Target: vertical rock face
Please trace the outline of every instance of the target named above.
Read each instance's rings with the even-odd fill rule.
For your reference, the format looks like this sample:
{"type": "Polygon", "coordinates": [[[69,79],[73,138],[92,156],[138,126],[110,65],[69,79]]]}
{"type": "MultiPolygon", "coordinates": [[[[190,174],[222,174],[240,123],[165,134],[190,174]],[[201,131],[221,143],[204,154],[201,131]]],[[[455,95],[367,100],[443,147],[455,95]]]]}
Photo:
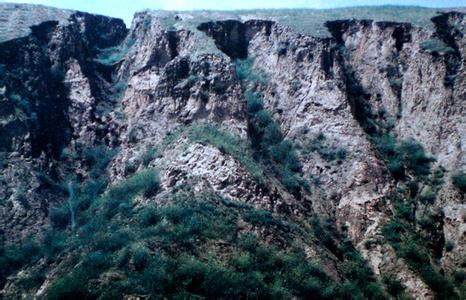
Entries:
{"type": "MultiPolygon", "coordinates": [[[[149,12],[137,13],[129,31],[120,20],[77,12],[70,14],[66,22],[48,21],[32,27],[28,36],[0,43],[0,151],[5,158],[1,168],[0,199],[0,228],[3,243],[12,243],[39,232],[50,224],[50,208],[72,200],[72,183],[63,189],[63,183],[93,178],[91,160],[74,155],[97,145],[119,150],[102,172],[108,171],[110,184],[114,184],[138,171],[153,167],[160,172],[160,193],[136,198],[134,207],[163,203],[183,185],[191,184],[196,192],[211,191],[226,199],[245,203],[291,220],[305,220],[313,216],[329,219],[340,235],[348,239],[362,255],[380,281],[385,275],[403,282],[407,293],[417,299],[430,299],[434,297],[431,285],[401,257],[383,235],[383,228],[396,214],[394,195],[402,185],[387,168],[387,160],[373,142],[377,126],[386,126],[399,140],[414,138],[436,159],[435,167],[444,170],[444,181],[436,192],[436,202],[430,206],[421,204],[414,211],[414,220],[434,211],[439,220],[431,238],[443,241],[435,263],[448,275],[461,266],[465,251],[464,196],[451,182],[450,175],[465,168],[466,132],[464,82],[464,14],[455,12],[442,14],[432,20],[437,28],[434,32],[405,23],[346,20],[326,23],[333,38],[319,38],[299,34],[272,21],[258,20],[229,20],[200,23],[193,28],[169,27],[149,12]],[[283,139],[290,142],[300,163],[300,176],[310,185],[310,189],[301,189],[299,195],[290,191],[253,152],[255,142],[251,137],[251,111],[246,99],[244,82],[238,77],[235,60],[253,60],[253,68],[262,77],[254,88],[261,95],[265,109],[280,128],[283,139]],[[208,39],[218,48],[199,51],[199,37],[208,39]],[[224,128],[230,135],[205,136],[205,129],[224,128]],[[446,240],[455,246],[447,252],[442,248],[446,240]],[[227,145],[223,139],[234,139],[233,146],[227,145]],[[444,47],[431,48],[432,41],[444,47]],[[374,127],[367,126],[368,114],[374,127]]],[[[307,256],[319,259],[333,277],[344,280],[344,258],[317,237],[306,244],[307,256]]],[[[59,263],[46,267],[48,276],[37,295],[47,290],[54,276],[66,268],[59,263]]],[[[272,227],[259,232],[268,242],[285,240],[272,227]]],[[[11,279],[3,287],[3,295],[25,295],[11,279]]]]}
{"type": "Polygon", "coordinates": [[[48,207],[63,199],[63,193],[48,189],[37,179],[39,173],[56,167],[54,160],[60,157],[64,148],[75,142],[94,143],[97,135],[95,108],[98,101],[104,99],[105,79],[93,60],[98,52],[98,47],[107,47],[118,44],[126,36],[126,29],[122,21],[83,13],[76,13],[71,15],[66,25],[60,25],[55,21],[46,22],[31,28],[32,33],[28,36],[4,42],[0,46],[0,62],[3,72],[1,80],[2,96],[7,108],[2,116],[0,136],[6,166],[2,167],[2,181],[1,192],[3,201],[1,210],[2,230],[6,239],[12,239],[39,231],[42,223],[47,219],[48,207]]]}
{"type": "MultiPolygon", "coordinates": [[[[369,100],[374,111],[384,112],[384,118],[393,123],[395,134],[401,138],[414,137],[436,158],[436,165],[445,168],[448,175],[465,167],[464,146],[466,137],[464,127],[465,121],[464,112],[466,107],[464,87],[464,18],[462,14],[453,12],[433,18],[436,28],[436,32],[428,32],[418,28],[414,28],[408,24],[386,23],[365,21],[344,23],[340,22],[329,22],[328,27],[343,50],[344,64],[350,67],[363,88],[370,96],[369,100]],[[445,48],[434,51],[428,48],[426,42],[434,39],[442,41],[445,48]]],[[[452,238],[452,231],[459,232],[461,226],[454,214],[464,215],[464,199],[447,181],[439,193],[435,206],[445,214],[444,219],[450,224],[442,229],[446,239],[457,241],[457,248],[441,260],[444,265],[460,264],[460,258],[464,250],[464,238],[452,238]],[[451,262],[456,257],[456,263],[451,262]]]]}

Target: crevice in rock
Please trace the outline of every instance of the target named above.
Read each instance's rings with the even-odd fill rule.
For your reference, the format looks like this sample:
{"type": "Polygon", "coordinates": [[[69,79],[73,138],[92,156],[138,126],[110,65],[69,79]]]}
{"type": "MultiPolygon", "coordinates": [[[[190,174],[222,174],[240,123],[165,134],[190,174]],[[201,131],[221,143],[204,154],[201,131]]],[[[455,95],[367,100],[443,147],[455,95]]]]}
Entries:
{"type": "Polygon", "coordinates": [[[266,35],[270,35],[272,26],[275,22],[264,20],[251,20],[243,23],[236,20],[226,20],[224,21],[207,22],[199,25],[197,29],[205,33],[210,37],[213,38],[218,49],[233,59],[244,59],[248,57],[248,48],[250,40],[254,37],[255,34],[265,28],[266,35]]]}
{"type": "MultiPolygon", "coordinates": [[[[411,33],[410,31],[412,27],[411,24],[407,23],[396,23],[393,25],[395,28],[393,32],[391,37],[395,39],[395,48],[396,48],[398,52],[402,50],[404,44],[407,43],[411,42],[412,38],[411,33]]],[[[379,23],[376,24],[380,24],[380,21],[379,23]]]]}
{"type": "Polygon", "coordinates": [[[342,20],[328,21],[324,23],[327,28],[338,45],[344,45],[344,41],[343,36],[346,33],[350,34],[358,30],[355,25],[359,24],[365,27],[369,26],[374,22],[371,20],[362,19],[364,20],[342,20]]]}
{"type": "Polygon", "coordinates": [[[335,58],[341,66],[344,84],[345,84],[346,98],[350,107],[351,113],[361,126],[368,135],[376,134],[377,129],[373,121],[373,114],[370,102],[370,95],[361,84],[351,66],[346,63],[344,56],[346,52],[345,47],[341,46],[336,48],[335,53],[335,58]]]}
{"type": "MultiPolygon", "coordinates": [[[[444,81],[446,86],[452,86],[458,74],[461,67],[462,57],[457,43],[464,38],[463,34],[457,25],[463,21],[464,13],[454,12],[443,13],[431,19],[436,29],[435,35],[447,45],[453,51],[446,51],[444,58],[446,66],[446,72],[444,81]]],[[[434,51],[432,55],[438,55],[434,51]]]]}
{"type": "Polygon", "coordinates": [[[59,26],[58,21],[48,21],[31,27],[32,32],[29,36],[0,43],[0,64],[5,66],[6,73],[2,81],[5,85],[9,94],[15,94],[31,108],[26,121],[27,130],[30,134],[30,150],[23,154],[39,157],[43,151],[51,157],[59,158],[63,149],[71,140],[72,130],[68,116],[68,90],[64,83],[66,65],[70,58],[77,60],[84,75],[88,78],[92,96],[99,100],[103,97],[102,78],[98,64],[94,64],[94,59],[98,52],[98,47],[106,47],[120,43],[128,32],[122,21],[114,19],[82,13],[75,13],[70,18],[73,22],[66,26],[59,26]],[[64,39],[58,42],[51,40],[57,30],[62,31],[64,39]],[[81,26],[82,22],[87,22],[83,34],[81,26]]]}
{"type": "Polygon", "coordinates": [[[177,32],[175,31],[169,31],[167,32],[169,51],[170,49],[170,58],[173,59],[177,56],[178,56],[178,52],[177,48],[179,43],[179,37],[177,32]]]}

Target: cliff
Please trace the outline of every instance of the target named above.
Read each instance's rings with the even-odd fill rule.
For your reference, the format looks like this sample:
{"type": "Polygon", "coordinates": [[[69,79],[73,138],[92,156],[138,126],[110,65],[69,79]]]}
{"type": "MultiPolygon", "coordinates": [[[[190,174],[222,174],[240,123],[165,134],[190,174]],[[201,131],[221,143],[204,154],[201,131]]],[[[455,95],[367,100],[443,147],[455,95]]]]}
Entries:
{"type": "Polygon", "coordinates": [[[89,298],[148,297],[152,295],[217,297],[336,298],[393,298],[407,296],[418,299],[464,298],[465,165],[464,20],[463,12],[443,12],[432,18],[432,27],[420,27],[412,24],[366,20],[333,20],[325,23],[331,36],[319,37],[301,33],[272,20],[205,19],[189,13],[161,13],[147,11],[136,14],[129,31],[121,20],[79,12],[66,12],[66,21],[53,18],[32,26],[28,35],[0,42],[0,150],[2,156],[0,186],[1,278],[2,296],[6,297],[89,298]]]}

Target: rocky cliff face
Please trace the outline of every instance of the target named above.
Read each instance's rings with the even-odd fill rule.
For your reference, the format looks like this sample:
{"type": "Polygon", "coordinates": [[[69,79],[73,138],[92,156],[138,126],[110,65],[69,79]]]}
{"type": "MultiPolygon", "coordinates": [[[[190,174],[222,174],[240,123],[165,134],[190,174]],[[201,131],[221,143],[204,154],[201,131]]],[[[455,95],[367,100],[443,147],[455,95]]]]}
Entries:
{"type": "MultiPolygon", "coordinates": [[[[248,277],[249,291],[281,298],[299,297],[334,298],[387,298],[407,295],[417,299],[458,298],[464,296],[465,215],[464,195],[465,175],[464,15],[458,12],[444,13],[432,19],[436,31],[403,23],[356,20],[331,21],[326,24],[332,38],[320,38],[300,34],[275,22],[264,20],[224,20],[193,23],[191,15],[172,15],[172,24],[150,12],[137,13],[128,32],[121,20],[77,12],[70,15],[66,22],[48,21],[32,27],[30,35],[0,43],[0,149],[2,156],[0,219],[3,297],[69,295],[60,280],[82,280],[80,293],[91,298],[119,296],[158,294],[174,295],[168,281],[155,288],[133,274],[161,273],[147,267],[156,256],[177,257],[178,264],[188,253],[200,261],[185,268],[198,271],[203,261],[222,261],[223,275],[229,267],[243,273],[245,267],[227,265],[237,248],[247,254],[249,267],[256,254],[236,242],[252,232],[262,244],[288,252],[297,247],[304,252],[298,266],[314,260],[323,271],[297,274],[315,282],[289,284],[293,280],[275,277],[272,290],[254,285],[257,280],[269,285],[263,261],[255,271],[261,279],[248,277]],[[207,217],[193,210],[179,218],[187,220],[197,216],[184,234],[196,240],[181,243],[180,223],[169,203],[179,203],[179,193],[188,196],[187,208],[199,198],[213,199],[216,209],[206,205],[207,217]],[[146,223],[143,234],[136,233],[134,225],[154,207],[161,211],[146,223]],[[79,273],[90,261],[103,263],[93,275],[79,273]],[[235,229],[224,233],[218,225],[235,215],[235,229]],[[113,233],[125,236],[125,230],[134,232],[119,242],[101,239],[113,233]],[[29,250],[28,258],[11,256],[11,249],[29,250]],[[160,233],[175,230],[177,239],[161,240],[160,233]],[[325,287],[315,286],[331,280],[344,283],[325,287]],[[137,259],[144,249],[143,268],[137,259]],[[210,225],[217,230],[203,236],[210,225]],[[31,246],[31,236],[39,242],[31,246]],[[215,215],[214,225],[207,222],[215,215]]],[[[189,277],[182,290],[190,295],[244,297],[246,294],[220,294],[189,277]]],[[[166,279],[183,275],[183,268],[167,272],[166,279]]],[[[278,270],[292,259],[274,265],[278,270]]]]}

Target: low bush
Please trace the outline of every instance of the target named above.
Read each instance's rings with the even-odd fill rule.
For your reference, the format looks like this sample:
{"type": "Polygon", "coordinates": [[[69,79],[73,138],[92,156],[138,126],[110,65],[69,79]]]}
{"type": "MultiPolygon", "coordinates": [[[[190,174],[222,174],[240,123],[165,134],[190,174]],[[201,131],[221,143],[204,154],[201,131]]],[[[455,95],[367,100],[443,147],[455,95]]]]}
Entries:
{"type": "Polygon", "coordinates": [[[398,143],[393,135],[389,134],[385,134],[383,135],[374,137],[373,140],[378,150],[388,161],[388,169],[396,179],[403,180],[406,178],[407,172],[413,175],[420,180],[425,180],[431,171],[431,164],[435,159],[427,155],[423,147],[413,139],[404,140],[398,143]]]}
{"type": "Polygon", "coordinates": [[[60,279],[59,279],[54,282],[50,288],[48,288],[47,293],[45,297],[46,300],[61,300],[63,299],[78,300],[95,299],[95,296],[92,295],[87,287],[87,282],[85,274],[77,274],[73,273],[60,279]]]}
{"type": "Polygon", "coordinates": [[[143,271],[149,262],[150,260],[150,255],[148,250],[144,247],[140,245],[134,247],[131,251],[131,255],[132,263],[137,272],[138,271],[143,271]]]}
{"type": "Polygon", "coordinates": [[[466,193],[466,176],[465,172],[460,170],[461,171],[456,171],[452,176],[452,181],[455,187],[460,191],[464,193],[466,193]]]}
{"type": "Polygon", "coordinates": [[[137,217],[138,221],[141,225],[146,227],[155,225],[161,220],[161,216],[159,211],[155,207],[149,206],[150,207],[145,207],[141,210],[139,212],[137,217]]]}
{"type": "Polygon", "coordinates": [[[251,209],[245,212],[243,217],[245,221],[254,225],[259,225],[276,226],[280,226],[284,225],[278,220],[274,218],[271,212],[263,210],[253,209],[251,209]]]}
{"type": "Polygon", "coordinates": [[[145,196],[149,196],[153,195],[158,191],[160,182],[157,172],[151,169],[146,169],[139,172],[131,176],[127,179],[110,188],[108,193],[108,197],[113,200],[122,201],[128,201],[138,194],[144,194],[145,196]]]}
{"type": "Polygon", "coordinates": [[[454,52],[454,49],[450,47],[438,38],[433,38],[421,42],[421,48],[429,52],[433,52],[445,54],[449,54],[454,52]]]}
{"type": "Polygon", "coordinates": [[[116,154],[118,150],[116,149],[110,149],[103,145],[97,145],[99,146],[89,147],[84,149],[82,155],[85,161],[90,168],[90,174],[92,178],[97,178],[101,177],[104,173],[107,166],[116,154]]]}
{"type": "Polygon", "coordinates": [[[326,138],[323,133],[319,133],[319,134],[307,143],[302,150],[302,153],[307,154],[311,152],[316,152],[325,160],[329,162],[337,160],[341,161],[345,159],[347,155],[347,151],[343,148],[337,147],[333,147],[335,146],[330,147],[325,144],[326,138]]]}
{"type": "Polygon", "coordinates": [[[310,189],[309,185],[301,176],[301,167],[299,161],[291,143],[285,141],[279,126],[264,107],[261,94],[256,91],[256,87],[268,85],[268,79],[266,75],[253,69],[254,60],[251,58],[235,61],[237,76],[241,83],[243,88],[248,110],[248,117],[249,137],[250,137],[255,159],[261,161],[266,165],[272,166],[270,170],[275,177],[281,182],[288,191],[296,196],[300,196],[301,188],[310,189]]]}
{"type": "Polygon", "coordinates": [[[398,299],[404,295],[405,286],[404,288],[404,286],[400,281],[395,278],[384,276],[383,279],[383,283],[385,284],[387,292],[392,296],[398,299]]]}
{"type": "Polygon", "coordinates": [[[427,156],[425,152],[423,147],[413,139],[409,139],[401,142],[398,148],[398,152],[406,168],[410,171],[412,171],[415,176],[420,177],[424,177],[430,174],[430,170],[431,164],[435,160],[431,157],[427,156]]]}
{"type": "Polygon", "coordinates": [[[454,248],[455,245],[454,242],[450,241],[446,241],[445,244],[445,251],[447,252],[451,252],[454,248]]]}
{"type": "Polygon", "coordinates": [[[263,161],[266,164],[274,166],[270,168],[274,175],[280,180],[287,190],[296,195],[299,194],[304,181],[300,176],[301,166],[296,154],[291,143],[284,139],[279,127],[271,117],[269,113],[262,106],[262,101],[257,94],[250,92],[245,94],[249,109],[249,133],[256,158],[263,161]]]}
{"type": "Polygon", "coordinates": [[[106,65],[113,65],[118,62],[122,60],[130,50],[133,45],[134,45],[135,41],[135,39],[130,38],[126,40],[125,41],[122,45],[113,47],[106,48],[101,50],[98,56],[95,60],[99,63],[106,65]]]}
{"type": "Polygon", "coordinates": [[[4,245],[6,244],[0,244],[0,286],[3,286],[6,281],[7,277],[11,275],[15,272],[19,270],[23,267],[27,265],[35,262],[39,259],[42,254],[41,250],[38,244],[34,241],[30,239],[27,239],[19,244],[4,245]]]}
{"type": "Polygon", "coordinates": [[[71,221],[69,209],[65,206],[60,206],[62,207],[54,207],[50,208],[49,213],[49,219],[51,223],[51,225],[55,228],[63,229],[69,226],[71,221]]]}
{"type": "Polygon", "coordinates": [[[144,153],[141,158],[143,166],[147,167],[154,158],[160,157],[160,154],[156,148],[148,148],[144,153]]]}
{"type": "Polygon", "coordinates": [[[417,235],[411,224],[412,221],[401,216],[398,211],[394,218],[388,224],[383,227],[382,232],[387,240],[394,248],[398,256],[403,257],[409,267],[420,275],[423,280],[434,292],[439,299],[457,299],[457,296],[453,286],[449,279],[442,275],[436,268],[432,266],[430,259],[430,253],[427,247],[428,242],[423,240],[420,236],[417,235]]]}

